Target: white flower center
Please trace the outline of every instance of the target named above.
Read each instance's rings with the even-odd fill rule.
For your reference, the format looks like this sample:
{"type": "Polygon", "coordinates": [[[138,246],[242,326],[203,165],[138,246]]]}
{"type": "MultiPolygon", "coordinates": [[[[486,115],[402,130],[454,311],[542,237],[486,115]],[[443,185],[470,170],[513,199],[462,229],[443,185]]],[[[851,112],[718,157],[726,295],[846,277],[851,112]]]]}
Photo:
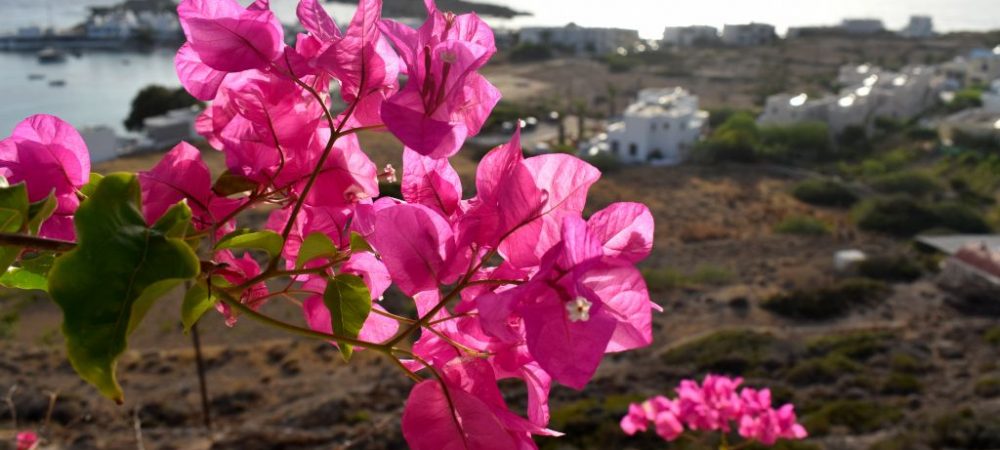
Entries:
{"type": "Polygon", "coordinates": [[[583,297],[578,297],[573,301],[566,303],[567,314],[571,322],[585,321],[589,321],[589,311],[592,305],[592,302],[590,302],[583,297]]]}

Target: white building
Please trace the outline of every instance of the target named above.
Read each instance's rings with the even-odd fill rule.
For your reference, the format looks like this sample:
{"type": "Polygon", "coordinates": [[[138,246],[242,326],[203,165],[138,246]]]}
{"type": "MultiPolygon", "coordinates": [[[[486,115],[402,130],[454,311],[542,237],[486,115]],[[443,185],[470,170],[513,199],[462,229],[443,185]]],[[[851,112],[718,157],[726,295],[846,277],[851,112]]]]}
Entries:
{"type": "Polygon", "coordinates": [[[198,135],[194,127],[199,111],[195,108],[183,108],[170,111],[164,115],[146,118],[143,122],[143,126],[146,136],[140,147],[150,149],[161,149],[175,145],[181,141],[193,138],[198,135]]]}
{"type": "Polygon", "coordinates": [[[579,53],[584,53],[600,55],[617,52],[620,48],[630,52],[640,41],[638,31],[618,28],[593,28],[583,27],[571,23],[564,27],[525,27],[520,30],[520,41],[526,43],[564,47],[579,53]]]}
{"type": "Polygon", "coordinates": [[[752,23],[748,24],[728,24],[724,26],[721,38],[723,42],[728,45],[741,46],[752,46],[765,45],[774,42],[777,38],[775,27],[772,25],[760,23],[752,23]]]}
{"type": "Polygon", "coordinates": [[[89,151],[90,157],[93,162],[100,162],[112,160],[118,157],[118,152],[120,147],[120,143],[118,138],[113,129],[106,126],[97,126],[95,127],[86,127],[79,130],[80,134],[84,141],[89,151]]]}
{"type": "Polygon", "coordinates": [[[942,66],[943,71],[949,79],[962,86],[985,85],[1000,77],[1000,45],[991,50],[985,49],[978,49],[971,51],[968,55],[958,57],[942,66]]]}
{"type": "Polygon", "coordinates": [[[1000,77],[991,83],[989,90],[983,93],[982,97],[983,107],[986,111],[1000,114],[1000,77]]]}
{"type": "Polygon", "coordinates": [[[135,31],[138,27],[139,23],[135,15],[129,11],[113,10],[100,13],[95,11],[86,22],[84,26],[87,37],[93,39],[125,40],[134,36],[135,31]]]}
{"type": "Polygon", "coordinates": [[[682,27],[666,27],[663,34],[662,42],[667,45],[671,45],[685,47],[697,45],[714,44],[720,42],[719,30],[715,27],[709,26],[684,26],[682,27]]]}
{"type": "Polygon", "coordinates": [[[625,163],[647,163],[674,165],[682,162],[702,134],[702,129],[708,118],[708,113],[699,109],[699,99],[682,88],[667,88],[665,89],[647,89],[640,91],[637,101],[625,110],[622,121],[609,126],[607,133],[608,137],[608,150],[625,163]]]}
{"type": "Polygon", "coordinates": [[[851,34],[874,34],[882,32],[886,30],[884,24],[881,19],[865,18],[848,18],[842,20],[840,27],[844,32],[851,34]]]}
{"type": "Polygon", "coordinates": [[[942,83],[932,68],[921,66],[908,67],[899,72],[885,71],[877,67],[865,64],[857,66],[844,66],[839,70],[838,83],[846,87],[838,94],[810,100],[806,94],[779,94],[771,96],[767,99],[764,111],[757,121],[762,124],[787,124],[808,121],[826,122],[832,134],[838,134],[850,126],[870,127],[878,117],[904,121],[916,117],[936,102],[942,83]]]}
{"type": "Polygon", "coordinates": [[[921,16],[915,15],[910,17],[909,22],[900,32],[900,35],[909,38],[918,38],[916,39],[933,37],[935,33],[934,32],[933,19],[929,16],[921,16]]]}

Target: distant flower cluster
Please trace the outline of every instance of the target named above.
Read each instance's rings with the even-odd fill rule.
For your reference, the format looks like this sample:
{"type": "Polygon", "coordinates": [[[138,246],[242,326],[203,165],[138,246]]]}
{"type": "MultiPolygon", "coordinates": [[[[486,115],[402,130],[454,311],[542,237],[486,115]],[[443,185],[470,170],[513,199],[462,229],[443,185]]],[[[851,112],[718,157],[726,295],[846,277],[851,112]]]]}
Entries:
{"type": "Polygon", "coordinates": [[[16,450],[33,450],[38,447],[39,439],[38,435],[32,431],[22,431],[16,434],[16,450]]]}
{"type": "Polygon", "coordinates": [[[804,439],[808,432],[797,421],[793,405],[785,404],[777,409],[773,408],[770,390],[746,388],[737,391],[742,379],[708,374],[701,384],[693,380],[683,380],[676,389],[677,397],[673,399],[658,395],[641,403],[630,404],[628,414],[620,421],[621,429],[630,435],[647,430],[650,423],[654,425],[655,432],[665,440],[672,441],[678,438],[686,431],[713,431],[728,433],[735,427],[741,437],[771,446],[779,439],[804,439]]]}

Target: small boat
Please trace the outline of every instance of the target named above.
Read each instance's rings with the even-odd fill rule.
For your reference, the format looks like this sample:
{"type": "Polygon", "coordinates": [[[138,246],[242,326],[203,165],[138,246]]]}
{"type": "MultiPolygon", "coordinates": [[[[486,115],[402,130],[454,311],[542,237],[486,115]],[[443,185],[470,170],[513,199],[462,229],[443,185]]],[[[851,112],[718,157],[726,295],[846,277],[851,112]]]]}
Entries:
{"type": "Polygon", "coordinates": [[[65,53],[57,48],[52,47],[48,47],[38,52],[37,56],[40,63],[56,63],[65,61],[66,57],[65,53]]]}
{"type": "Polygon", "coordinates": [[[44,79],[45,76],[42,74],[33,73],[28,75],[28,79],[31,80],[40,80],[44,79]]]}
{"type": "Polygon", "coordinates": [[[66,85],[66,81],[61,79],[59,80],[53,80],[49,82],[49,86],[54,87],[62,87],[66,85]]]}

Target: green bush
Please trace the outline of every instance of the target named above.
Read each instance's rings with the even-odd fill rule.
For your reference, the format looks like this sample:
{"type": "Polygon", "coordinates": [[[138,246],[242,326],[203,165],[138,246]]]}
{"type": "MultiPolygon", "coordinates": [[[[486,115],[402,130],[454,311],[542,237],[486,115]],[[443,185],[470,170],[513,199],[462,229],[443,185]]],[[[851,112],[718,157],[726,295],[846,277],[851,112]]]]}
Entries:
{"type": "Polygon", "coordinates": [[[695,159],[711,163],[731,161],[736,162],[753,162],[757,160],[757,149],[760,144],[760,138],[754,117],[748,113],[737,113],[731,115],[724,123],[712,132],[710,136],[697,146],[694,153],[695,159]]]}
{"type": "Polygon", "coordinates": [[[923,385],[916,376],[909,374],[893,372],[888,377],[883,384],[882,389],[882,393],[890,395],[908,395],[920,393],[923,389],[923,385]]]}
{"type": "Polygon", "coordinates": [[[856,331],[848,333],[829,335],[809,340],[806,345],[808,354],[817,355],[839,354],[858,362],[864,362],[876,355],[886,352],[890,343],[895,337],[893,333],[885,331],[856,331]]]}
{"type": "Polygon", "coordinates": [[[971,450],[983,450],[1000,448],[1000,418],[992,414],[977,414],[970,410],[964,410],[942,416],[935,421],[932,428],[931,448],[947,448],[971,450]]]}
{"type": "Polygon", "coordinates": [[[776,233],[786,234],[820,236],[830,234],[830,225],[819,219],[810,216],[794,215],[785,218],[773,228],[776,233]]]}
{"type": "Polygon", "coordinates": [[[842,184],[831,180],[815,179],[810,179],[799,183],[792,189],[792,195],[799,200],[809,204],[820,206],[843,207],[848,207],[857,202],[858,198],[852,191],[842,184]]]}
{"type": "Polygon", "coordinates": [[[183,88],[176,88],[172,89],[157,85],[151,85],[142,89],[132,101],[130,114],[123,123],[126,128],[131,131],[143,130],[144,119],[165,114],[169,111],[176,109],[185,108],[200,104],[198,100],[193,97],[183,88]]]}
{"type": "Polygon", "coordinates": [[[923,204],[913,199],[905,197],[890,197],[888,198],[879,198],[863,202],[856,207],[853,214],[859,227],[864,230],[880,232],[900,237],[910,237],[922,231],[939,226],[940,222],[935,212],[923,204]]]}
{"type": "Polygon", "coordinates": [[[831,143],[828,126],[822,122],[803,122],[793,124],[777,126],[766,126],[759,129],[760,138],[763,148],[763,156],[767,159],[778,162],[809,161],[825,161],[831,157],[831,143]]]}
{"type": "Polygon", "coordinates": [[[978,396],[984,398],[994,398],[1000,396],[1000,378],[994,377],[986,377],[978,380],[974,387],[974,393],[978,396]]]}
{"type": "Polygon", "coordinates": [[[612,173],[618,171],[625,166],[618,157],[606,151],[596,152],[595,155],[585,157],[584,160],[595,167],[603,173],[612,173]]]}
{"type": "Polygon", "coordinates": [[[1000,347],[1000,326],[993,326],[986,331],[983,335],[984,341],[989,344],[996,347],[1000,347]]]}
{"type": "Polygon", "coordinates": [[[938,217],[939,226],[956,232],[965,233],[988,233],[992,231],[992,227],[987,222],[981,213],[969,206],[958,202],[944,202],[932,206],[933,213],[938,217]]]}
{"type": "Polygon", "coordinates": [[[912,258],[904,256],[875,256],[862,261],[858,266],[858,273],[863,276],[868,278],[886,281],[907,282],[914,281],[922,276],[923,271],[920,265],[915,262],[912,258]]]}
{"type": "Polygon", "coordinates": [[[853,307],[869,305],[883,300],[889,291],[886,285],[879,281],[859,278],[840,281],[828,286],[812,290],[797,290],[787,293],[778,294],[767,299],[762,304],[763,308],[776,314],[790,318],[814,320],[823,320],[835,318],[847,314],[853,307]]]}
{"type": "Polygon", "coordinates": [[[911,355],[904,353],[898,353],[893,355],[890,364],[890,368],[895,372],[899,373],[920,374],[926,372],[930,365],[921,362],[911,355]]]}
{"type": "Polygon", "coordinates": [[[791,383],[798,385],[807,385],[819,383],[830,383],[841,379],[844,375],[862,372],[864,367],[839,353],[832,353],[821,357],[811,358],[803,360],[797,363],[786,373],[785,379],[791,383]]]}
{"type": "Polygon", "coordinates": [[[653,291],[662,291],[693,286],[713,285],[717,286],[729,283],[733,278],[733,274],[725,269],[720,267],[709,265],[700,265],[691,274],[685,274],[673,268],[668,267],[656,268],[646,268],[641,270],[648,288],[653,291]]]}
{"type": "Polygon", "coordinates": [[[873,188],[883,193],[892,194],[907,194],[916,197],[924,197],[930,195],[940,194],[944,191],[944,187],[936,180],[927,174],[916,172],[899,172],[880,176],[874,179],[871,184],[873,188]]]}
{"type": "Polygon", "coordinates": [[[687,278],[680,272],[673,268],[665,267],[655,269],[649,268],[645,268],[641,270],[643,276],[649,290],[656,292],[664,291],[684,287],[687,283],[687,278]]]}
{"type": "Polygon", "coordinates": [[[777,341],[774,335],[747,330],[724,330],[681,345],[665,353],[661,359],[664,364],[671,365],[693,365],[699,373],[708,372],[723,373],[733,375],[741,375],[753,369],[759,369],[763,360],[773,353],[777,341]]]}
{"type": "Polygon", "coordinates": [[[948,111],[953,112],[982,106],[982,96],[983,90],[975,88],[967,88],[955,93],[953,100],[946,105],[948,111]]]}
{"type": "Polygon", "coordinates": [[[803,425],[813,435],[817,436],[827,434],[832,425],[847,427],[852,433],[859,434],[873,432],[887,427],[899,421],[903,416],[901,411],[897,407],[868,400],[836,400],[827,403],[819,410],[803,417],[803,425]]]}
{"type": "Polygon", "coordinates": [[[521,43],[510,50],[509,57],[512,62],[534,62],[547,60],[553,58],[554,53],[550,47],[545,45],[530,43],[521,43]]]}
{"type": "Polygon", "coordinates": [[[705,264],[703,264],[696,267],[693,273],[688,277],[691,282],[696,285],[707,285],[720,286],[728,284],[733,280],[734,276],[731,272],[721,267],[705,264]]]}

